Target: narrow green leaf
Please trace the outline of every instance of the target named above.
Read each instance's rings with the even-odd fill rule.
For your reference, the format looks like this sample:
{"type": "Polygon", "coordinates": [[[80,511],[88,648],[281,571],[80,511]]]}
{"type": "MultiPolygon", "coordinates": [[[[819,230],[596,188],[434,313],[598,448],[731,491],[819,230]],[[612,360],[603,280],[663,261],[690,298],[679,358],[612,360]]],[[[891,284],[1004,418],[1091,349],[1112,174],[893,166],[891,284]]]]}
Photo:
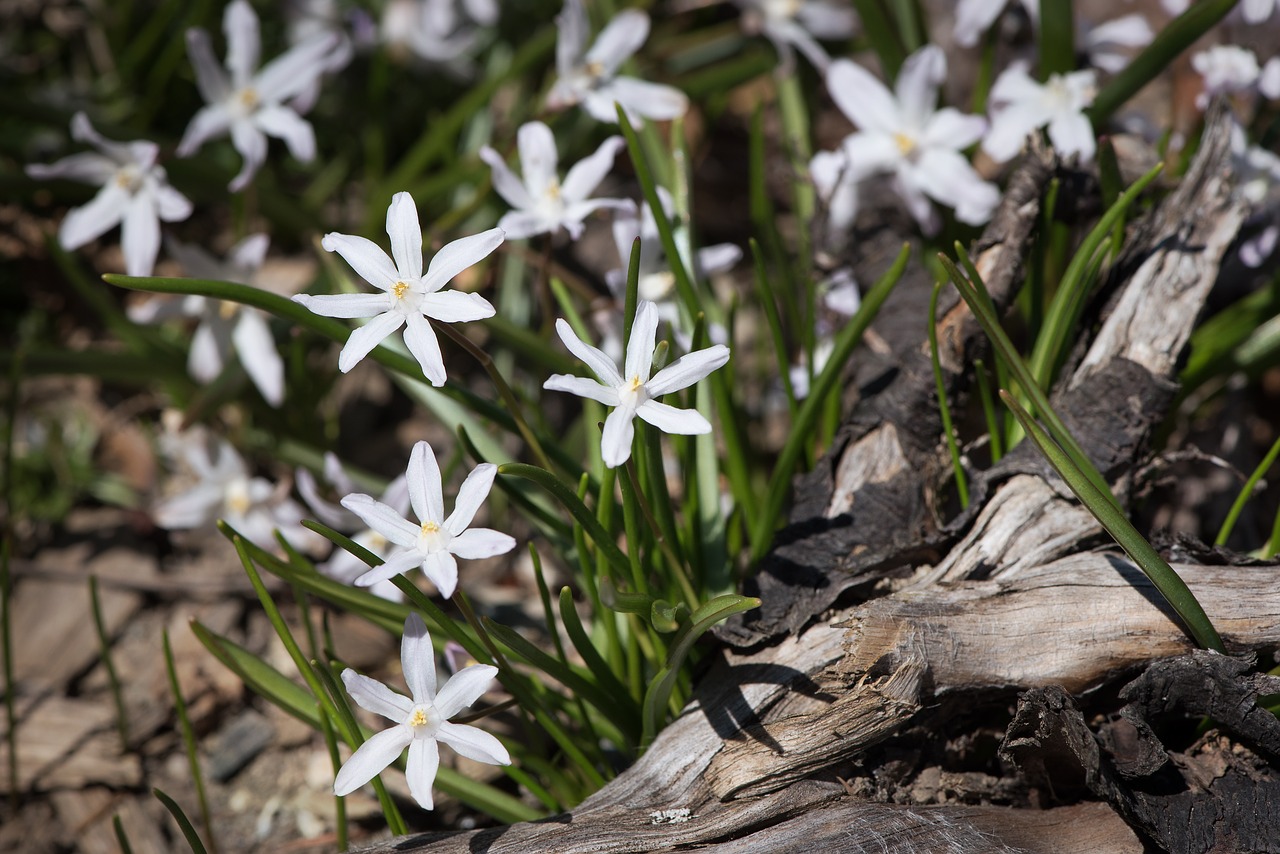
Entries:
{"type": "Polygon", "coordinates": [[[153,788],[152,791],[155,797],[162,803],[178,824],[181,832],[193,854],[207,854],[206,849],[193,825],[179,805],[169,796],[158,788],[153,788]]]}
{"type": "Polygon", "coordinates": [[[962,507],[967,508],[969,503],[967,482],[953,425],[951,411],[946,391],[946,386],[938,351],[937,322],[937,313],[938,297],[945,282],[939,280],[932,289],[927,318],[927,332],[930,348],[930,355],[940,416],[945,438],[952,464],[955,483],[962,507]]]}
{"type": "Polygon", "coordinates": [[[1258,483],[1274,463],[1280,452],[1280,438],[1277,438],[1266,455],[1252,473],[1243,486],[1239,494],[1233,503],[1215,539],[1215,546],[1224,546],[1231,534],[1235,524],[1247,501],[1251,498],[1258,483]]]}

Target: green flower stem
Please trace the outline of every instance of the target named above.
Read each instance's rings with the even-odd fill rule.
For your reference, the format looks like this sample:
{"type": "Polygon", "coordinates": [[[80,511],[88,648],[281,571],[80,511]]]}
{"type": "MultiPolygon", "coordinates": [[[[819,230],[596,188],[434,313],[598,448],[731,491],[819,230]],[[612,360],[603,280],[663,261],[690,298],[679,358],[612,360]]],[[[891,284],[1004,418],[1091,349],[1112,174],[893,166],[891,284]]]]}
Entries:
{"type": "Polygon", "coordinates": [[[1118,507],[1110,493],[1103,493],[1008,392],[1002,391],[1000,396],[1021,424],[1028,435],[1075,494],[1150,580],[1178,615],[1196,642],[1202,647],[1226,654],[1223,642],[1199,603],[1183,581],[1137,530],[1118,507]]]}
{"type": "MultiPolygon", "coordinates": [[[[169,686],[174,699],[174,705],[184,745],[201,815],[202,822],[209,840],[209,846],[216,854],[217,848],[213,832],[213,825],[202,774],[194,731],[191,725],[177,675],[167,629],[162,631],[162,645],[169,686]]],[[[181,824],[184,819],[175,814],[181,824]]],[[[190,826],[188,821],[184,834],[190,826]]],[[[191,835],[187,841],[191,843],[191,835]]],[[[196,837],[197,845],[200,840],[196,837]]]]}
{"type": "Polygon", "coordinates": [[[952,415],[946,391],[945,381],[939,357],[937,331],[937,313],[938,297],[946,281],[940,279],[932,290],[929,306],[927,329],[930,348],[931,365],[934,377],[940,415],[945,438],[952,464],[956,488],[962,507],[967,508],[969,503],[969,496],[966,478],[952,422],[952,415]]]}
{"type": "Polygon", "coordinates": [[[618,467],[620,475],[619,479],[623,501],[623,511],[624,531],[626,539],[626,551],[632,587],[636,593],[650,594],[647,575],[642,566],[639,500],[638,491],[628,466],[618,467]]]}
{"type": "MultiPolygon", "coordinates": [[[[823,410],[825,397],[835,388],[851,355],[887,297],[902,275],[910,256],[910,245],[904,245],[894,263],[864,296],[859,310],[837,335],[832,354],[824,369],[813,382],[809,396],[805,399],[792,426],[769,481],[765,496],[752,526],[759,532],[751,541],[752,562],[760,560],[769,547],[798,462],[823,410]]],[[[749,512],[750,504],[743,504],[744,512],[749,512]]]]}
{"type": "MultiPolygon", "coordinates": [[[[676,552],[678,540],[673,544],[669,541],[644,492],[638,488],[639,480],[631,459],[622,468],[624,475],[624,490],[629,486],[635,491],[636,503],[660,551],[667,563],[670,574],[679,586],[690,608],[696,605],[698,597],[691,584],[686,563],[676,552]]],[[[666,498],[666,483],[656,484],[651,480],[651,489],[660,495],[662,499],[666,498]]],[[[671,538],[675,539],[673,518],[670,523],[672,530],[671,538]]],[[[658,460],[660,474],[661,460],[658,460]]],[[[666,508],[670,511],[669,501],[666,508]]],[[[643,428],[650,428],[646,423],[643,428]]]]}
{"type": "Polygon", "coordinates": [[[123,700],[122,688],[111,652],[111,647],[103,618],[96,574],[89,574],[89,594],[96,635],[98,639],[101,659],[107,674],[116,714],[117,731],[120,738],[122,751],[127,751],[129,747],[129,736],[126,713],[123,700]]]}
{"type": "Polygon", "coordinates": [[[1258,483],[1274,463],[1280,452],[1280,437],[1273,444],[1261,462],[1255,469],[1247,480],[1231,507],[1214,541],[1215,546],[1224,546],[1231,534],[1240,514],[1248,500],[1253,496],[1254,490],[1258,483]]]}
{"type": "Polygon", "coordinates": [[[1075,20],[1072,0],[1041,0],[1039,44],[1040,80],[1047,81],[1052,74],[1068,74],[1076,69],[1075,41],[1075,20]]]}
{"type": "Polygon", "coordinates": [[[754,264],[757,299],[764,312],[773,345],[776,362],[780,366],[779,375],[786,398],[791,416],[794,420],[798,410],[798,404],[788,370],[782,369],[790,363],[786,342],[778,310],[760,246],[755,237],[750,237],[749,245],[754,264]]]}
{"type": "Polygon", "coordinates": [[[1189,47],[1221,20],[1236,6],[1236,0],[1199,0],[1161,30],[1147,47],[1103,87],[1086,113],[1096,129],[1101,129],[1112,114],[1148,83],[1164,72],[1179,54],[1189,47]]]}
{"type": "Polygon", "coordinates": [[[974,362],[977,386],[987,428],[987,432],[990,445],[990,453],[992,465],[997,462],[1004,456],[1003,435],[999,415],[995,407],[991,385],[984,360],[978,359],[974,362]]]}
{"type": "MultiPolygon", "coordinates": [[[[667,483],[659,430],[645,422],[638,425],[641,433],[639,460],[643,467],[647,489],[640,493],[641,507],[653,528],[658,545],[666,558],[670,568],[683,582],[688,593],[692,594],[692,589],[688,587],[689,562],[679,537],[676,517],[667,483]]],[[[696,603],[695,599],[688,601],[691,607],[696,603]]]]}

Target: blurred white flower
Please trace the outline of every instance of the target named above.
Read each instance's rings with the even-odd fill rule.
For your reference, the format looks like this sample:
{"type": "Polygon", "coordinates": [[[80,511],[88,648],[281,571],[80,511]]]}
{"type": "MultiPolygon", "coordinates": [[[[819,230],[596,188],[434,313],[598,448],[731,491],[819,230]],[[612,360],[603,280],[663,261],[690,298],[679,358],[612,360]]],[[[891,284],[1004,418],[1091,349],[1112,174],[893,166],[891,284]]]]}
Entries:
{"type": "MultiPolygon", "coordinates": [[[[177,317],[199,318],[199,322],[192,337],[187,371],[202,383],[212,382],[223,370],[233,350],[248,375],[268,403],[277,408],[284,400],[284,369],[265,312],[239,304],[193,295],[178,298],[156,297],[131,305],[128,310],[129,319],[139,323],[154,323],[177,317]]],[[[186,275],[193,278],[232,282],[256,286],[257,273],[265,259],[269,241],[266,234],[253,234],[235,244],[226,260],[220,261],[196,246],[168,240],[170,254],[181,264],[186,275]]]]}
{"type": "Polygon", "coordinates": [[[853,35],[856,19],[851,6],[840,0],[735,0],[743,11],[743,28],[750,33],[761,33],[773,43],[784,67],[789,68],[794,64],[794,50],[799,50],[820,71],[824,72],[831,59],[815,38],[834,40],[847,39],[853,35]]]}
{"type": "Polygon", "coordinates": [[[120,224],[122,248],[129,276],[147,276],[152,273],[161,242],[160,221],[172,222],[185,220],[192,211],[192,203],[169,185],[165,169],[157,164],[158,146],[150,141],[117,142],[105,139],[97,133],[84,113],[78,112],[71,120],[71,135],[74,140],[89,143],[101,153],[84,152],[66,157],[51,164],[31,164],[26,167],[27,175],[37,179],[64,179],[102,186],[96,196],[85,205],[69,210],[59,228],[59,243],[68,251],[75,250],[120,224]]]}
{"type": "Polygon", "coordinates": [[[1191,62],[1193,69],[1203,77],[1203,91],[1197,95],[1195,103],[1198,109],[1204,110],[1213,96],[1257,91],[1268,98],[1280,98],[1280,58],[1274,58],[1261,67],[1256,55],[1248,49],[1232,45],[1219,45],[1193,55],[1191,62]]]}
{"type": "Polygon", "coordinates": [[[634,418],[638,417],[667,433],[688,435],[709,433],[713,427],[701,414],[693,410],[684,410],[659,402],[660,396],[688,387],[727,363],[730,355],[729,347],[719,344],[685,355],[650,377],[656,346],[656,335],[659,319],[657,307],[650,301],[640,301],[626,351],[624,377],[606,354],[578,338],[566,321],[557,319],[557,332],[567,348],[590,368],[599,380],[564,374],[553,375],[544,384],[544,389],[568,392],[615,408],[605,419],[601,445],[603,462],[610,468],[618,467],[630,457],[634,430],[634,418]]]}
{"type": "Polygon", "coordinates": [[[286,102],[305,92],[330,66],[332,54],[340,50],[340,38],[332,32],[321,34],[297,46],[258,69],[260,46],[258,18],[246,0],[232,0],[224,12],[224,30],[227,42],[226,71],[216,62],[208,33],[200,27],[187,30],[187,46],[201,93],[207,104],[191,120],[177,150],[178,156],[190,156],[208,140],[228,134],[244,161],[240,172],[228,186],[233,193],[244,189],[266,159],[268,135],[283,139],[295,158],[309,162],[315,155],[315,138],[311,126],[286,102]]]}
{"type": "Polygon", "coordinates": [[[491,26],[497,19],[497,7],[487,0],[465,2],[459,7],[458,0],[392,0],[384,8],[381,27],[381,40],[394,49],[407,51],[458,76],[469,76],[474,70],[469,57],[479,46],[480,26],[491,26]]]}
{"type": "Polygon", "coordinates": [[[1237,123],[1233,123],[1231,145],[1238,196],[1249,205],[1251,214],[1246,227],[1253,234],[1241,241],[1238,250],[1242,263],[1251,268],[1258,268],[1270,258],[1280,240],[1280,201],[1276,197],[1280,184],[1280,156],[1259,146],[1249,144],[1244,129],[1237,123]]]}
{"type": "Polygon", "coordinates": [[[1090,69],[1065,75],[1053,74],[1044,85],[1032,79],[1021,66],[1016,65],[1005,70],[996,81],[990,92],[991,127],[983,140],[982,147],[997,162],[1007,161],[1019,152],[1029,134],[1047,126],[1049,138],[1063,158],[1078,154],[1083,162],[1091,161],[1096,150],[1096,142],[1091,124],[1083,111],[1092,103],[1096,93],[1096,73],[1090,69]]]}
{"type": "MultiPolygon", "coordinates": [[[[321,522],[340,533],[350,535],[353,541],[376,554],[399,551],[384,536],[370,528],[355,514],[339,505],[327,501],[321,494],[319,485],[309,469],[298,468],[295,475],[298,491],[307,506],[321,522]]],[[[363,561],[344,549],[335,547],[329,560],[316,566],[323,575],[350,585],[370,569],[363,561]]],[[[324,477],[338,495],[344,496],[357,492],[357,487],[345,471],[336,455],[326,451],[323,460],[324,477]]],[[[400,475],[390,483],[378,500],[402,515],[409,511],[409,497],[406,475],[400,475]]],[[[387,579],[371,585],[370,592],[390,601],[402,601],[404,597],[400,590],[387,579]]]]}
{"type": "Polygon", "coordinates": [[[612,167],[616,153],[626,145],[620,135],[607,138],[592,155],[571,167],[561,183],[557,170],[558,155],[553,134],[544,123],[533,121],[520,126],[517,135],[517,144],[523,179],[515,175],[498,152],[486,145],[480,149],[479,156],[491,167],[494,189],[515,209],[503,215],[498,224],[509,239],[519,239],[541,234],[553,234],[563,227],[574,241],[582,236],[585,218],[595,210],[606,207],[623,208],[632,204],[629,200],[606,198],[588,199],[612,167]]]}
{"type": "Polygon", "coordinates": [[[1155,36],[1145,17],[1138,14],[1130,14],[1081,30],[1078,42],[1087,54],[1091,65],[1112,74],[1117,73],[1127,66],[1131,58],[1130,50],[1147,46],[1155,36]]]}
{"type": "Polygon", "coordinates": [[[961,151],[981,138],[988,125],[983,117],[963,114],[953,108],[935,109],[938,90],[946,75],[946,59],[941,49],[930,44],[909,56],[900,70],[893,93],[864,68],[846,59],[832,62],[825,77],[834,102],[859,129],[844,140],[843,149],[858,180],[875,173],[892,173],[896,190],[926,234],[935,233],[940,224],[929,198],[955,208],[958,220],[978,226],[989,219],[1001,197],[997,186],[981,179],[961,151]]]}
{"type": "Polygon", "coordinates": [[[433,449],[426,441],[419,441],[413,448],[406,476],[411,506],[420,524],[410,523],[395,509],[360,492],[342,498],[342,506],[361,518],[372,529],[403,550],[387,554],[385,563],[366,572],[354,581],[358,586],[368,586],[419,567],[445,598],[452,597],[457,585],[457,558],[482,559],[506,553],[516,546],[516,541],[508,535],[491,529],[470,527],[472,520],[489,493],[497,473],[497,465],[482,464],[473,469],[458,490],[453,514],[445,519],[441,475],[433,449]]]}
{"type": "Polygon", "coordinates": [[[819,237],[821,245],[826,251],[838,251],[848,243],[851,230],[856,220],[859,204],[857,175],[843,150],[817,152],[810,161],[809,172],[815,188],[817,198],[822,205],[824,216],[820,222],[821,230],[819,237]]]}
{"type": "Polygon", "coordinates": [[[643,44],[649,34],[650,20],[646,13],[636,9],[627,9],[620,12],[606,25],[590,48],[584,52],[589,26],[582,0],[566,0],[564,8],[557,18],[558,38],[556,55],[558,79],[547,98],[547,107],[553,111],[579,105],[600,122],[617,123],[615,103],[621,105],[633,125],[641,124],[641,117],[668,121],[684,114],[688,106],[686,96],[675,88],[626,76],[617,76],[617,71],[643,44]]]}
{"type": "MultiPolygon", "coordinates": [[[[328,35],[336,39],[336,45],[324,61],[324,74],[333,74],[345,68],[354,57],[356,40],[349,34],[347,27],[368,29],[368,14],[359,10],[343,10],[336,0],[291,0],[286,5],[285,11],[289,44],[293,46],[303,45],[312,40],[328,35]]],[[[316,76],[309,85],[290,100],[290,104],[297,113],[304,115],[312,109],[321,92],[320,77],[316,76]]]]}
{"type": "Polygon", "coordinates": [[[278,530],[293,546],[310,551],[323,543],[323,538],[301,525],[302,507],[287,496],[287,490],[260,477],[252,477],[244,461],[226,440],[217,440],[210,456],[210,444],[202,430],[192,430],[166,439],[165,448],[169,455],[180,457],[199,481],[186,491],[162,501],[152,509],[152,516],[157,526],[170,530],[206,528],[221,518],[247,539],[264,549],[275,550],[274,530],[278,530]]]}
{"type": "MultiPolygon", "coordinates": [[[[986,32],[1009,4],[1006,0],[957,0],[955,16],[954,37],[957,43],[963,47],[972,47],[977,44],[982,34],[986,32]]],[[[1039,0],[1019,0],[1034,24],[1039,24],[1039,0]]]]}
{"type": "Polygon", "coordinates": [[[1247,23],[1254,24],[1264,21],[1271,17],[1275,12],[1279,3],[1275,0],[1242,0],[1240,7],[1243,17],[1247,23]]]}
{"type": "Polygon", "coordinates": [[[368,323],[354,330],[339,355],[339,370],[346,373],[387,336],[406,325],[405,342],[429,381],[437,388],[445,383],[446,375],[438,340],[428,318],[451,323],[477,320],[494,316],[494,307],[480,295],[444,288],[450,280],[494,251],[504,240],[503,230],[497,228],[450,242],[441,248],[423,274],[422,235],[416,208],[410,193],[402,192],[394,195],[387,214],[386,229],[391,240],[392,258],[367,238],[330,232],[322,240],[323,249],[340,254],[359,275],[383,294],[297,295],[292,298],[319,315],[342,318],[372,317],[368,323]]]}
{"type": "Polygon", "coordinates": [[[497,738],[473,726],[449,723],[449,719],[473,704],[485,692],[499,671],[493,665],[475,664],[461,669],[437,689],[437,675],[431,638],[421,618],[412,613],[406,618],[401,652],[402,672],[412,698],[408,698],[349,668],[341,675],[349,695],[363,708],[392,720],[396,725],[371,736],[346,760],[335,778],[334,794],[342,797],[358,789],[396,760],[407,746],[409,750],[405,776],[412,796],[423,809],[433,809],[432,787],[439,768],[439,742],[443,742],[460,755],[479,762],[498,765],[511,765],[509,753],[497,738]]]}

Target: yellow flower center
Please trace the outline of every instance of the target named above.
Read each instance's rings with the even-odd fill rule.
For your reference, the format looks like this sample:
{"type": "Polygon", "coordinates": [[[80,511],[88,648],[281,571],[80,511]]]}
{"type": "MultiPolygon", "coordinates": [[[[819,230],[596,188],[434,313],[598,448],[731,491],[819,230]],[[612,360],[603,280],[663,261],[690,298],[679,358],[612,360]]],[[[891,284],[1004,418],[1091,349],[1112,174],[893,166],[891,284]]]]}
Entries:
{"type": "Polygon", "coordinates": [[[408,721],[408,725],[412,727],[418,727],[427,725],[428,721],[428,717],[424,709],[420,707],[415,707],[412,712],[408,721]]]}
{"type": "Polygon", "coordinates": [[[403,299],[405,293],[409,287],[404,281],[397,281],[392,288],[393,293],[397,299],[403,299]]]}
{"type": "Polygon", "coordinates": [[[586,74],[593,78],[599,78],[603,76],[604,72],[604,65],[599,61],[591,61],[585,67],[586,74]]]}
{"type": "Polygon", "coordinates": [[[545,194],[548,199],[553,202],[558,202],[561,197],[561,188],[558,180],[552,179],[545,189],[545,194]]]}
{"type": "Polygon", "coordinates": [[[421,524],[421,533],[428,535],[437,533],[440,529],[439,525],[432,521],[428,521],[421,524]]]}
{"type": "Polygon", "coordinates": [[[218,313],[221,318],[225,320],[229,320],[234,317],[239,308],[238,304],[230,301],[219,301],[218,313]]]}
{"type": "Polygon", "coordinates": [[[259,103],[259,96],[255,89],[251,87],[246,87],[240,90],[237,96],[242,107],[246,110],[253,110],[259,103]]]}
{"type": "Polygon", "coordinates": [[[635,393],[639,390],[643,383],[639,376],[635,375],[629,381],[630,392],[635,393]]]}
{"type": "Polygon", "coordinates": [[[913,153],[917,146],[916,140],[911,136],[907,134],[899,132],[894,135],[894,141],[903,156],[909,156],[913,153]]]}

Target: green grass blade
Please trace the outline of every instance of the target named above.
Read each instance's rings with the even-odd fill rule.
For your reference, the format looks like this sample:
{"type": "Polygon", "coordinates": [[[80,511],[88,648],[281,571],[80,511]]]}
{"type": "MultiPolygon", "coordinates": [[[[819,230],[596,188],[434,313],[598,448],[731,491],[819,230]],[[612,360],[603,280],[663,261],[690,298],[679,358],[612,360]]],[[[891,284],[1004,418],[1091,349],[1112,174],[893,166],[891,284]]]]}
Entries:
{"type": "MultiPolygon", "coordinates": [[[[162,646],[169,686],[174,699],[175,708],[202,819],[206,832],[210,840],[210,847],[216,850],[213,834],[213,826],[199,760],[195,735],[188,716],[185,702],[177,676],[167,629],[162,631],[162,646]]],[[[192,828],[187,840],[190,845],[194,836],[193,852],[200,843],[192,828]]],[[[190,826],[185,817],[174,814],[180,825],[185,823],[184,836],[190,826]]],[[[198,850],[204,851],[202,844],[198,850]]]]}
{"type": "Polygon", "coordinates": [[[938,350],[937,323],[937,312],[938,298],[945,281],[938,281],[932,290],[929,307],[927,329],[930,351],[930,355],[940,417],[949,454],[951,459],[956,488],[962,507],[967,508],[969,503],[967,482],[952,421],[952,415],[946,391],[946,387],[938,350]]]}
{"type": "Polygon", "coordinates": [[[178,824],[181,832],[193,854],[208,854],[205,847],[191,822],[179,805],[168,795],[158,788],[153,788],[152,791],[155,797],[161,802],[178,824]]]}
{"type": "Polygon", "coordinates": [[[1231,507],[1213,543],[1217,546],[1224,546],[1231,534],[1235,524],[1246,503],[1253,495],[1255,487],[1265,474],[1271,468],[1280,452],[1280,438],[1277,438],[1266,455],[1247,480],[1231,507]]]}

